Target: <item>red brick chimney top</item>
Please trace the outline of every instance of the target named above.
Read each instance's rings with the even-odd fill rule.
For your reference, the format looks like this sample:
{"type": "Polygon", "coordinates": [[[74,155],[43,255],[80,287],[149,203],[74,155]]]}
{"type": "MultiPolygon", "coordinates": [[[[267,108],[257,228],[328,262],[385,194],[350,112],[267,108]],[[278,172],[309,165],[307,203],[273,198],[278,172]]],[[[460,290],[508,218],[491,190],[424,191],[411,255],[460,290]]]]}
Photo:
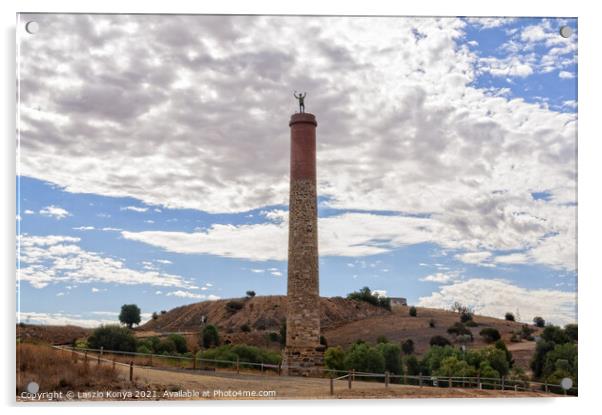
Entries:
{"type": "Polygon", "coordinates": [[[296,113],[291,116],[291,118],[289,124],[290,127],[294,124],[301,123],[307,123],[312,124],[317,127],[317,122],[315,118],[314,114],[308,113],[296,113]]]}

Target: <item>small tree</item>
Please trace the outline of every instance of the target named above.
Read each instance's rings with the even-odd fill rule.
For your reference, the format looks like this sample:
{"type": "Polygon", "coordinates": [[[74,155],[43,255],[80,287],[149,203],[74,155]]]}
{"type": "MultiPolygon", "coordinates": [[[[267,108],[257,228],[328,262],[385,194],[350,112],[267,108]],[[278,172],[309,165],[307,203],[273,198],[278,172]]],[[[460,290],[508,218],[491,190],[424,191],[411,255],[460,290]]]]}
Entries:
{"type": "Polygon", "coordinates": [[[121,311],[119,315],[119,321],[122,323],[127,325],[127,327],[131,329],[134,324],[138,325],[141,320],[141,315],[140,317],[141,312],[140,308],[134,304],[125,304],[121,307],[121,311]]]}
{"type": "Polygon", "coordinates": [[[208,348],[220,345],[219,344],[219,336],[217,328],[213,325],[208,325],[202,330],[200,342],[204,348],[208,348]]]}
{"type": "Polygon", "coordinates": [[[545,321],[542,317],[538,316],[535,316],[533,320],[534,323],[537,327],[542,328],[545,326],[545,321]]]}
{"type": "Polygon", "coordinates": [[[415,349],[413,340],[412,339],[408,339],[401,343],[401,348],[404,354],[409,355],[413,354],[415,349]]]}
{"type": "Polygon", "coordinates": [[[103,348],[106,350],[110,350],[132,352],[136,351],[136,339],[129,329],[116,325],[104,325],[94,330],[92,334],[88,339],[88,346],[93,349],[98,349],[103,348]]]}
{"type": "Polygon", "coordinates": [[[326,337],[322,335],[320,335],[319,341],[320,345],[324,346],[326,348],[328,347],[328,343],[326,337]]]}
{"type": "Polygon", "coordinates": [[[481,330],[479,333],[484,339],[485,341],[489,343],[494,342],[500,339],[502,337],[497,329],[488,327],[481,330]]]}
{"type": "Polygon", "coordinates": [[[387,337],[383,335],[379,335],[376,340],[377,344],[384,343],[388,343],[389,341],[387,337]]]}
{"type": "Polygon", "coordinates": [[[153,320],[157,320],[159,317],[157,313],[158,312],[153,312],[152,314],[152,318],[153,320]]]}
{"type": "Polygon", "coordinates": [[[429,321],[429,326],[430,328],[434,328],[436,327],[436,323],[435,319],[431,318],[429,321]]]}
{"type": "Polygon", "coordinates": [[[515,321],[515,317],[513,313],[509,312],[508,311],[505,315],[505,320],[508,321],[515,321]]]}
{"type": "Polygon", "coordinates": [[[251,298],[255,297],[256,294],[255,291],[249,290],[250,291],[246,291],[246,294],[247,298],[251,298]]]}
{"type": "Polygon", "coordinates": [[[438,346],[443,347],[451,345],[451,342],[446,338],[442,336],[438,335],[431,337],[429,344],[432,346],[438,346]]]}
{"type": "Polygon", "coordinates": [[[250,332],[251,330],[251,326],[250,328],[249,324],[246,323],[241,326],[241,331],[244,332],[250,332]]]}
{"type": "Polygon", "coordinates": [[[415,306],[411,306],[409,309],[409,315],[413,317],[416,317],[417,315],[417,310],[415,306]]]}
{"type": "Polygon", "coordinates": [[[329,369],[336,370],[344,370],[345,368],[344,362],[345,358],[345,353],[340,346],[335,346],[337,347],[332,347],[327,349],[324,355],[324,362],[325,366],[329,369]]]}
{"type": "Polygon", "coordinates": [[[186,338],[179,334],[174,334],[176,333],[169,335],[168,337],[174,344],[177,352],[182,354],[188,352],[188,348],[186,338]]]}

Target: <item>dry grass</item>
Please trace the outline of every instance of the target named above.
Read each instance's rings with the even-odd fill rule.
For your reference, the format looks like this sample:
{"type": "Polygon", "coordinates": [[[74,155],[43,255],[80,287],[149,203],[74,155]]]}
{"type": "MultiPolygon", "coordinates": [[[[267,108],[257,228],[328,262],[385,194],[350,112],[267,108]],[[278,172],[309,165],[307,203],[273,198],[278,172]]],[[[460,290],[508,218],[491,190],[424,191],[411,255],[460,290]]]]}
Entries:
{"type": "Polygon", "coordinates": [[[104,388],[119,387],[121,383],[119,379],[119,372],[115,370],[109,365],[99,365],[91,361],[87,364],[80,361],[76,363],[70,353],[59,351],[43,345],[23,343],[17,345],[17,395],[26,390],[28,383],[33,381],[40,385],[40,392],[48,392],[66,390],[84,390],[102,387],[104,388]]]}

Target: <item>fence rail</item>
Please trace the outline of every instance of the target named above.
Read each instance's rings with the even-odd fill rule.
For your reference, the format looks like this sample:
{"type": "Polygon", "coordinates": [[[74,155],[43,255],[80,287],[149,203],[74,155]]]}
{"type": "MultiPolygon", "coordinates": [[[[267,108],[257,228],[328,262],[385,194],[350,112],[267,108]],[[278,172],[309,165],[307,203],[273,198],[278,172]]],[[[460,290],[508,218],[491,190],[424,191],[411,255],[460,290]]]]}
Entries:
{"type": "MultiPolygon", "coordinates": [[[[436,376],[419,374],[415,375],[386,373],[376,373],[330,369],[322,367],[318,369],[318,376],[330,379],[330,394],[334,394],[334,385],[336,381],[346,381],[350,390],[357,377],[366,380],[382,380],[387,388],[392,383],[420,386],[441,387],[450,387],[470,389],[486,389],[534,392],[543,392],[553,394],[577,394],[578,390],[576,386],[565,390],[558,384],[503,377],[499,378],[484,377],[436,376]]],[[[75,361],[79,355],[87,363],[96,359],[98,365],[102,362],[129,367],[130,371],[130,381],[133,381],[134,366],[142,368],[159,367],[161,362],[164,368],[174,368],[173,361],[178,361],[180,365],[175,365],[176,368],[190,370],[205,370],[230,369],[240,373],[241,369],[259,370],[264,376],[271,372],[278,375],[282,375],[283,370],[302,367],[288,365],[251,362],[236,360],[210,359],[196,356],[169,355],[96,349],[61,346],[52,346],[56,349],[72,353],[75,361]],[[146,359],[140,363],[136,358],[146,359]],[[125,362],[118,360],[120,356],[125,362]]]]}

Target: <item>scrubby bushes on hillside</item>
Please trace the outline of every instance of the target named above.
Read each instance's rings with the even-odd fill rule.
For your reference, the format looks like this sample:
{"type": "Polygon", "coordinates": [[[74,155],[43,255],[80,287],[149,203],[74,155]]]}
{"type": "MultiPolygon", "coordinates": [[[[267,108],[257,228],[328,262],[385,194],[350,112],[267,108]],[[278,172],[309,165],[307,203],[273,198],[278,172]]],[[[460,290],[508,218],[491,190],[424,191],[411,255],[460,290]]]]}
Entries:
{"type": "Polygon", "coordinates": [[[502,337],[501,336],[498,330],[494,328],[489,327],[481,330],[479,333],[484,339],[487,342],[491,343],[496,341],[500,339],[502,337]]]}
{"type": "Polygon", "coordinates": [[[409,315],[412,317],[417,317],[417,308],[415,306],[411,306],[409,309],[409,315]]]}
{"type": "Polygon", "coordinates": [[[136,351],[137,342],[135,337],[128,328],[117,325],[104,325],[94,330],[94,331],[87,341],[89,348],[96,349],[104,348],[106,350],[110,350],[132,352],[136,351]]]}
{"type": "MultiPolygon", "coordinates": [[[[277,365],[281,363],[281,357],[280,353],[244,344],[239,344],[235,345],[229,344],[199,352],[196,356],[206,359],[224,360],[234,362],[238,359],[242,362],[257,363],[261,363],[277,365]]],[[[223,363],[219,366],[232,366],[228,363],[223,363]]]]}
{"type": "Polygon", "coordinates": [[[577,325],[568,325],[563,329],[556,326],[546,326],[540,340],[537,343],[535,353],[531,362],[531,368],[535,377],[552,383],[556,383],[564,377],[569,377],[577,384],[578,366],[577,332],[578,330],[577,325]]]}
{"type": "Polygon", "coordinates": [[[376,306],[384,308],[390,311],[391,309],[390,298],[373,293],[371,289],[367,286],[362,288],[358,291],[353,292],[347,295],[348,299],[366,302],[376,306]]]}
{"type": "Polygon", "coordinates": [[[451,345],[451,342],[446,338],[442,336],[439,335],[435,335],[437,336],[433,336],[428,343],[432,346],[442,346],[440,347],[451,345]]]}

